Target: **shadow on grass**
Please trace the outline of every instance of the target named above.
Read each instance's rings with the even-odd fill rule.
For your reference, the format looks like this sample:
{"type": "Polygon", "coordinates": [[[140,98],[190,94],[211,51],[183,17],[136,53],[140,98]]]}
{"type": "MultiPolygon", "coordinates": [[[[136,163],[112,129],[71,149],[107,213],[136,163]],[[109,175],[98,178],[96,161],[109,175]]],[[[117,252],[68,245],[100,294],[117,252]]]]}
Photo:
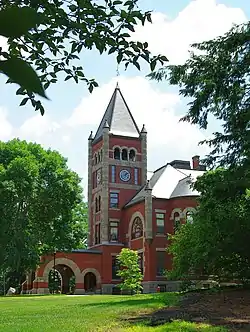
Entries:
{"type": "Polygon", "coordinates": [[[113,306],[118,307],[124,307],[131,308],[135,307],[148,308],[156,308],[158,304],[159,305],[170,306],[177,304],[178,302],[179,297],[177,293],[167,293],[163,294],[155,294],[151,296],[146,297],[142,295],[126,296],[120,296],[118,297],[114,296],[110,301],[104,300],[102,300],[100,296],[100,302],[87,303],[89,302],[79,305],[86,308],[87,307],[96,307],[100,306],[109,308],[113,306]]]}
{"type": "MultiPolygon", "coordinates": [[[[194,331],[201,327],[205,331],[226,331],[226,327],[233,331],[250,332],[250,291],[238,291],[237,293],[230,292],[217,294],[203,293],[196,293],[186,294],[180,299],[180,306],[164,308],[153,312],[153,313],[124,318],[124,321],[134,326],[154,327],[158,331],[194,331]],[[181,326],[181,321],[185,325],[181,326]]],[[[140,329],[130,330],[132,331],[140,331],[140,329]]]]}

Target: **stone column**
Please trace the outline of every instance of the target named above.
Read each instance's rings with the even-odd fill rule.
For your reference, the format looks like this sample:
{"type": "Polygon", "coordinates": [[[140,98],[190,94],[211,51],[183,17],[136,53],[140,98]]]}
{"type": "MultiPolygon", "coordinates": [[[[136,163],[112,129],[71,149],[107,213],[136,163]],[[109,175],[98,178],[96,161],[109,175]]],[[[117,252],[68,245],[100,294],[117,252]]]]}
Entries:
{"type": "Polygon", "coordinates": [[[108,121],[106,121],[103,128],[103,151],[102,172],[102,182],[101,203],[101,243],[104,243],[109,241],[109,190],[109,126],[107,122],[108,121]]]}
{"type": "Polygon", "coordinates": [[[142,183],[140,184],[145,185],[147,182],[147,132],[144,124],[143,127],[140,133],[141,141],[141,150],[142,172],[141,179],[142,183]]]}
{"type": "Polygon", "coordinates": [[[88,247],[90,247],[92,243],[91,234],[92,234],[91,230],[92,222],[91,224],[92,218],[92,176],[92,143],[93,139],[92,130],[88,139],[88,247]]]}
{"type": "Polygon", "coordinates": [[[152,219],[152,189],[149,182],[148,180],[145,189],[145,237],[146,241],[154,239],[153,238],[152,219]]]}

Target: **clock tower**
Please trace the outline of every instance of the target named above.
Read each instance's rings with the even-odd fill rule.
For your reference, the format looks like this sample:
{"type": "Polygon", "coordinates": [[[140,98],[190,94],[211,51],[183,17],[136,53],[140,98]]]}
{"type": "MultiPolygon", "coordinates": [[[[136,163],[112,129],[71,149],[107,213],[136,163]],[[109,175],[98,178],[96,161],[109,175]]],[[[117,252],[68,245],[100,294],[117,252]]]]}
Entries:
{"type": "Polygon", "coordinates": [[[123,208],[140,189],[146,184],[147,178],[147,133],[144,125],[140,132],[138,128],[118,85],[117,85],[95,135],[90,134],[89,139],[88,166],[88,195],[89,217],[89,232],[88,247],[104,245],[124,245],[126,242],[127,225],[128,221],[123,215],[123,208]]]}

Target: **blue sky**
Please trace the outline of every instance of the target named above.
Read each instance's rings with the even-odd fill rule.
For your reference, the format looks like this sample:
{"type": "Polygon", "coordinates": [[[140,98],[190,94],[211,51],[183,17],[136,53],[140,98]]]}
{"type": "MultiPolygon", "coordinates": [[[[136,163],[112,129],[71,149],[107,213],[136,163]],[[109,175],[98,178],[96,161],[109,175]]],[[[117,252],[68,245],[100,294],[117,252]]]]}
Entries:
{"type": "MultiPolygon", "coordinates": [[[[84,83],[78,84],[69,81],[58,83],[48,90],[48,94],[51,100],[45,103],[46,109],[46,115],[42,118],[31,106],[19,107],[20,97],[15,95],[15,86],[5,85],[5,77],[0,77],[1,94],[0,109],[0,139],[7,140],[16,137],[38,142],[44,146],[59,150],[68,159],[70,167],[78,172],[83,179],[83,184],[86,185],[87,173],[87,140],[90,130],[95,131],[104,112],[117,81],[116,72],[116,62],[114,57],[105,55],[100,56],[94,51],[85,51],[81,56],[80,62],[88,77],[95,77],[100,86],[90,95],[84,83]]],[[[180,116],[186,113],[187,108],[186,101],[179,97],[177,89],[169,86],[165,83],[159,84],[149,81],[144,77],[149,71],[144,69],[140,72],[133,68],[125,72],[121,66],[119,80],[121,89],[139,126],[145,123],[149,133],[149,169],[152,170],[173,159],[191,159],[192,155],[197,154],[204,155],[207,150],[197,146],[198,141],[211,134],[216,128],[216,123],[212,122],[208,132],[201,132],[193,126],[178,123],[180,116]]],[[[138,28],[133,38],[142,41],[148,41],[151,52],[165,54],[172,63],[182,63],[188,56],[189,43],[212,38],[224,33],[235,23],[240,23],[250,18],[250,8],[248,0],[180,0],[176,1],[158,0],[140,0],[140,7],[144,10],[153,10],[153,25],[148,24],[145,28],[138,28]]]]}

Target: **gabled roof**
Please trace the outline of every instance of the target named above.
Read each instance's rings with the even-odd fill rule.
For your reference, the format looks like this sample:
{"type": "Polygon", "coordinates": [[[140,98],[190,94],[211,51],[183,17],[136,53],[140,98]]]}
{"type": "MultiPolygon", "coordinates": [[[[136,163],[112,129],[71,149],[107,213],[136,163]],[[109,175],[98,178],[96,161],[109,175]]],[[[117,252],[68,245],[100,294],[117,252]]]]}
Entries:
{"type": "MultiPolygon", "coordinates": [[[[191,187],[191,184],[195,182],[198,176],[204,175],[204,171],[195,170],[191,169],[179,169],[174,167],[169,164],[167,164],[155,171],[149,181],[152,189],[152,196],[155,198],[159,198],[168,199],[177,197],[194,196],[199,196],[199,193],[191,187]]],[[[145,195],[145,185],[132,199],[131,201],[126,204],[126,207],[131,205],[144,199],[145,195]]]]}
{"type": "Polygon", "coordinates": [[[117,85],[111,98],[100,124],[98,128],[95,136],[93,142],[97,141],[102,137],[104,125],[106,121],[109,126],[109,130],[112,134],[121,136],[134,137],[139,137],[140,133],[136,123],[130,111],[122,94],[118,85],[117,85]]]}

